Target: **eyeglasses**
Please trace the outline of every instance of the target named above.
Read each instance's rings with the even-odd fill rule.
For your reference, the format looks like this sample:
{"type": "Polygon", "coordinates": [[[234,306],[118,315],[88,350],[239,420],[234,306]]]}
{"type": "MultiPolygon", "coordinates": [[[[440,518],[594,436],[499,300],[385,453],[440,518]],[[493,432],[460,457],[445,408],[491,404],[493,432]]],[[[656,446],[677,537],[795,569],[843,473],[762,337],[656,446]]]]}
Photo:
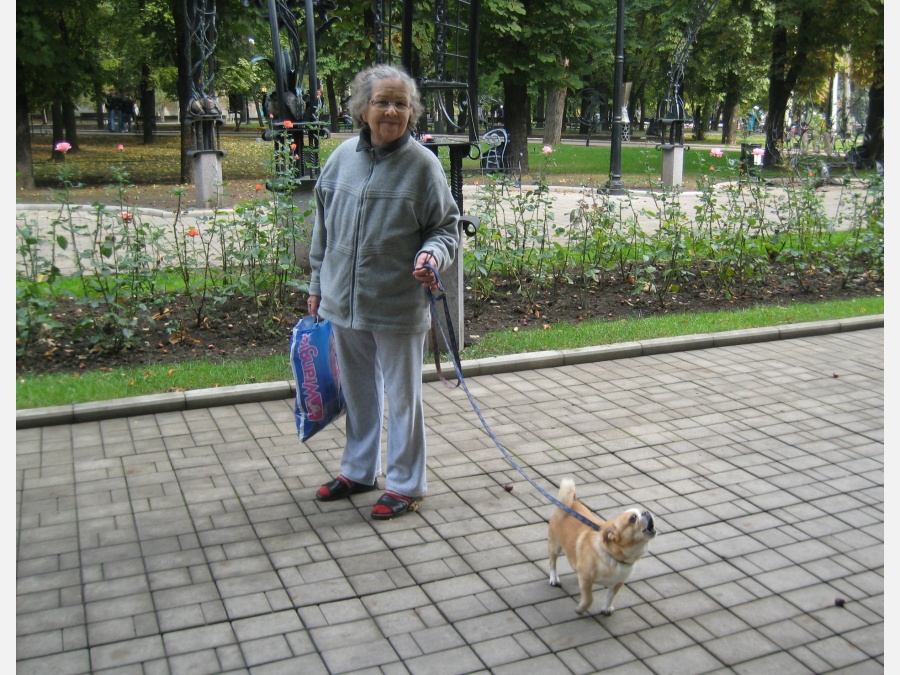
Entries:
{"type": "Polygon", "coordinates": [[[396,111],[401,113],[406,112],[410,109],[410,103],[399,101],[392,101],[381,99],[370,100],[370,103],[373,107],[381,111],[387,111],[392,105],[396,111]]]}

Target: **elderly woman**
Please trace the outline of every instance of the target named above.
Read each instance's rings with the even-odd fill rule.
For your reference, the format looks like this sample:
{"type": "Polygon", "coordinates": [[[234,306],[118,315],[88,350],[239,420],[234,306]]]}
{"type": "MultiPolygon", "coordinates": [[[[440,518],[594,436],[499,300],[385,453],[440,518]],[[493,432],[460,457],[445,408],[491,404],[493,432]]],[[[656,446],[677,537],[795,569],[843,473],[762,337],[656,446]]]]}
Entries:
{"type": "Polygon", "coordinates": [[[315,188],[317,210],[310,251],[311,268],[309,313],[332,321],[346,407],[346,441],[339,475],[316,492],[319,500],[330,501],[377,489],[377,477],[381,472],[381,442],[385,394],[388,402],[385,491],[373,508],[372,519],[389,519],[416,509],[426,492],[426,449],[422,389],[422,371],[425,337],[430,326],[430,311],[423,288],[435,288],[436,280],[428,266],[443,271],[453,260],[459,244],[459,213],[438,158],[410,136],[423,107],[415,81],[401,68],[381,64],[359,73],[353,81],[350,112],[361,133],[337,147],[328,159],[315,188]]]}

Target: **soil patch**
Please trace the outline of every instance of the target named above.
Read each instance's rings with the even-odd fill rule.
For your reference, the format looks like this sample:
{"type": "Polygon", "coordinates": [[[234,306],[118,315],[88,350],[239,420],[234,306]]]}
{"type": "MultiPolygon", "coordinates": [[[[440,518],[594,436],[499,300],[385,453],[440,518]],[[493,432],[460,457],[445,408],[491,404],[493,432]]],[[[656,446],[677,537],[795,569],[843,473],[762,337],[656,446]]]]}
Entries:
{"type": "MultiPolygon", "coordinates": [[[[801,293],[795,280],[787,273],[770,275],[771,283],[755,287],[740,297],[728,299],[711,294],[700,288],[691,288],[670,297],[663,308],[649,292],[633,295],[633,283],[611,277],[582,289],[569,285],[539,292],[530,300],[502,287],[489,297],[465,296],[464,313],[466,343],[471,344],[489,332],[506,329],[541,330],[559,323],[598,320],[616,321],[665,314],[743,309],[761,305],[788,305],[792,303],[883,296],[883,283],[862,277],[843,287],[836,278],[822,272],[811,273],[805,280],[809,290],[801,293]]],[[[200,358],[218,362],[286,354],[293,326],[305,313],[306,295],[296,295],[269,327],[251,299],[238,299],[197,320],[196,310],[182,297],[155,307],[154,318],[146,320],[139,328],[140,342],[136,347],[116,352],[94,348],[86,336],[57,344],[41,343],[16,359],[17,374],[74,373],[94,369],[115,369],[153,364],[172,364],[200,358]]],[[[85,308],[72,302],[62,302],[54,317],[65,326],[67,336],[84,317],[85,308]]]]}

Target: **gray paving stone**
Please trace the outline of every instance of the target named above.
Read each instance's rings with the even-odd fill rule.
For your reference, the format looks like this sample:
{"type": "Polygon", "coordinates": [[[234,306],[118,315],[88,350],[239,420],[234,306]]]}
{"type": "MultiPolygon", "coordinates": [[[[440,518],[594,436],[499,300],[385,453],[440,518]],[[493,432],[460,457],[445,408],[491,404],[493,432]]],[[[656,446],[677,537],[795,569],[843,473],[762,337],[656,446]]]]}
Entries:
{"type": "Polygon", "coordinates": [[[357,672],[368,667],[384,666],[400,661],[398,656],[387,640],[377,640],[372,642],[346,645],[333,648],[320,648],[321,657],[327,668],[329,673],[342,673],[357,672]]]}
{"type": "Polygon", "coordinates": [[[841,636],[833,636],[807,645],[808,649],[817,656],[834,668],[847,667],[862,662],[867,661],[869,657],[864,652],[841,636]]]}
{"type": "Polygon", "coordinates": [[[284,660],[293,656],[290,648],[284,636],[280,635],[241,641],[241,649],[244,659],[250,668],[265,663],[284,660]]]}
{"type": "Polygon", "coordinates": [[[779,673],[779,675],[798,675],[810,672],[806,666],[789,654],[783,652],[779,652],[733,666],[733,672],[743,675],[760,675],[768,673],[779,673]]]}
{"type": "Polygon", "coordinates": [[[225,598],[222,603],[229,619],[234,620],[270,612],[276,609],[269,601],[269,596],[263,592],[258,592],[225,598]]]}
{"type": "Polygon", "coordinates": [[[63,652],[63,632],[60,630],[51,630],[38,633],[33,633],[16,638],[16,656],[17,660],[24,660],[56,654],[63,652]]]}
{"type": "Polygon", "coordinates": [[[833,671],[835,674],[844,675],[873,675],[884,672],[884,663],[874,659],[868,661],[854,664],[845,668],[840,668],[833,671]]]}
{"type": "Polygon", "coordinates": [[[212,649],[207,649],[171,657],[166,661],[167,669],[165,672],[181,675],[187,675],[192,673],[196,673],[202,675],[209,675],[223,671],[222,667],[218,660],[216,651],[212,649]]]}
{"type": "Polygon", "coordinates": [[[696,645],[687,648],[666,654],[647,658],[642,662],[654,672],[663,672],[673,675],[689,675],[700,673],[709,672],[724,665],[701,646],[696,645]]]}
{"type": "Polygon", "coordinates": [[[121,641],[105,645],[91,647],[90,656],[92,668],[99,670],[151,661],[165,656],[165,648],[161,636],[155,635],[131,640],[121,641]]]}
{"type": "Polygon", "coordinates": [[[469,619],[464,619],[456,623],[456,628],[469,645],[482,641],[520,632],[526,628],[523,622],[512,611],[503,611],[469,619]]]}
{"type": "Polygon", "coordinates": [[[494,669],[499,666],[524,660],[531,656],[513,636],[504,637],[474,645],[473,649],[483,663],[489,668],[494,669]]]}
{"type": "Polygon", "coordinates": [[[805,646],[801,646],[790,650],[789,654],[805,665],[812,672],[827,672],[833,670],[831,665],[805,646]]]}
{"type": "Polygon", "coordinates": [[[86,648],[35,658],[24,658],[20,660],[17,654],[16,671],[17,675],[45,675],[50,672],[56,675],[80,675],[92,672],[89,652],[86,648]]]}
{"type": "Polygon", "coordinates": [[[440,675],[452,675],[466,673],[474,673],[487,672],[483,664],[473,650],[469,647],[460,647],[460,648],[414,658],[407,660],[404,664],[412,675],[424,675],[434,673],[440,675]]]}
{"type": "Polygon", "coordinates": [[[777,645],[755,630],[748,630],[722,637],[704,643],[704,648],[708,650],[718,659],[727,665],[732,666],[738,663],[759,659],[774,653],[780,650],[777,645]]]}
{"type": "Polygon", "coordinates": [[[806,628],[796,619],[778,621],[764,625],[758,624],[760,632],[783,650],[788,650],[798,646],[807,644],[816,640],[816,636],[807,629],[815,622],[810,620],[804,621],[806,628]]]}

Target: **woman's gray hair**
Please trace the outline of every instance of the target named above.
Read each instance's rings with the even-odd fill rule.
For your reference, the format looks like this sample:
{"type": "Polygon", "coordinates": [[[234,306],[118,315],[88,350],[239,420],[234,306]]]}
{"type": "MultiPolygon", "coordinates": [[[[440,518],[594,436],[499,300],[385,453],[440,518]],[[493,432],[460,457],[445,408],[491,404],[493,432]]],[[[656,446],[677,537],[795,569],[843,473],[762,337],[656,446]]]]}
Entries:
{"type": "Polygon", "coordinates": [[[355,124],[360,127],[365,126],[363,115],[367,109],[377,82],[385,80],[399,80],[406,86],[410,104],[410,113],[408,123],[408,131],[414,131],[417,123],[423,112],[424,108],[419,91],[414,79],[402,68],[385,64],[381,64],[369,68],[358,73],[351,84],[351,97],[348,105],[350,114],[355,124]]]}

